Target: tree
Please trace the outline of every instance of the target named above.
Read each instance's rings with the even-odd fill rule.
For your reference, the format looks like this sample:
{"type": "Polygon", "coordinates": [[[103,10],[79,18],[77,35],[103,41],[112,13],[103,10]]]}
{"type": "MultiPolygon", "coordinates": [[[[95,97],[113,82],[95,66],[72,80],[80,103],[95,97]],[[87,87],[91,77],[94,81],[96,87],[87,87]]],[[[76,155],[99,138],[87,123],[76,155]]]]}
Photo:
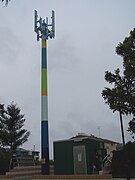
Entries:
{"type": "Polygon", "coordinates": [[[122,43],[121,44],[120,42],[116,48],[116,53],[122,57],[123,59],[124,76],[128,85],[127,88],[128,86],[127,92],[128,90],[128,95],[127,102],[129,106],[129,111],[133,116],[132,120],[129,123],[129,128],[128,130],[133,133],[135,133],[135,27],[130,33],[129,37],[126,37],[122,43]]]}
{"type": "Polygon", "coordinates": [[[122,136],[123,146],[125,146],[125,142],[123,126],[122,117],[123,114],[128,114],[128,104],[126,102],[127,92],[125,84],[125,79],[120,74],[120,70],[119,69],[115,70],[114,74],[110,72],[106,71],[105,74],[105,80],[114,86],[112,88],[104,87],[106,88],[102,91],[102,95],[105,101],[109,106],[112,111],[113,109],[113,113],[114,112],[118,111],[119,112],[121,128],[122,136]]]}
{"type": "Polygon", "coordinates": [[[6,109],[5,109],[3,104],[2,107],[1,105],[2,109],[0,117],[0,143],[1,147],[9,149],[13,154],[15,152],[17,147],[18,147],[27,141],[30,134],[30,132],[23,128],[25,120],[24,115],[25,114],[21,114],[21,110],[16,104],[12,103],[6,107],[8,108],[6,109]]]}
{"type": "Polygon", "coordinates": [[[123,59],[123,73],[122,77],[120,74],[120,70],[118,69],[117,69],[114,74],[110,72],[106,71],[105,74],[105,80],[111,84],[115,85],[114,86],[113,88],[107,88],[107,87],[102,91],[102,95],[105,100],[105,102],[109,105],[111,110],[113,110],[113,112],[118,111],[120,116],[121,127],[122,133],[123,145],[125,144],[122,120],[122,115],[126,114],[127,115],[129,114],[133,116],[133,119],[129,122],[129,126],[128,131],[135,133],[135,28],[134,30],[130,32],[130,36],[125,38],[125,39],[122,44],[120,42],[116,48],[116,53],[122,57],[123,59]]]}

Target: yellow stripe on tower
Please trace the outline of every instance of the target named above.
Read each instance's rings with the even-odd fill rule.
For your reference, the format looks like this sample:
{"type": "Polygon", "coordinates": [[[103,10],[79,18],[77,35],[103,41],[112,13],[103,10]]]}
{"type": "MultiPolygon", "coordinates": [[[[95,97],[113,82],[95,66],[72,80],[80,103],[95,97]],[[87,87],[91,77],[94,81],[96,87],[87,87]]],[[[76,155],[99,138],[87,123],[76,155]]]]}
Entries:
{"type": "Polygon", "coordinates": [[[48,96],[48,93],[46,92],[41,92],[41,95],[44,96],[48,96]]]}
{"type": "Polygon", "coordinates": [[[46,48],[46,41],[44,40],[42,40],[42,48],[46,48]]]}

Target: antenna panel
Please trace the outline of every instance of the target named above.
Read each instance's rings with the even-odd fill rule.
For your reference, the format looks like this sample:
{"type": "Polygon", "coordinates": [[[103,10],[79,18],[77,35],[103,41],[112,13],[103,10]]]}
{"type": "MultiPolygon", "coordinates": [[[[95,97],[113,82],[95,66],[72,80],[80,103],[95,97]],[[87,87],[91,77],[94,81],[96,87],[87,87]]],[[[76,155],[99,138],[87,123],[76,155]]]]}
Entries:
{"type": "Polygon", "coordinates": [[[55,13],[52,9],[52,30],[55,37],[55,13]]]}
{"type": "Polygon", "coordinates": [[[37,32],[37,19],[38,17],[36,9],[34,12],[34,31],[37,32]]]}

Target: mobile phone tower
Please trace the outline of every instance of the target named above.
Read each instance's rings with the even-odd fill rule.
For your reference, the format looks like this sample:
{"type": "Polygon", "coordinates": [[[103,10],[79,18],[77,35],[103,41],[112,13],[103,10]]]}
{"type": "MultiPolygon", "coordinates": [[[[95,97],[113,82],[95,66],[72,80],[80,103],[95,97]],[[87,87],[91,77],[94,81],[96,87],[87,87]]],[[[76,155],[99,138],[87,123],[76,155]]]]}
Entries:
{"type": "Polygon", "coordinates": [[[38,42],[41,38],[42,40],[42,54],[41,73],[41,168],[42,166],[41,172],[43,175],[47,175],[50,174],[49,167],[49,142],[48,123],[48,96],[47,79],[47,42],[48,38],[52,38],[51,39],[55,37],[55,15],[54,11],[52,11],[52,15],[51,20],[52,18],[51,24],[48,23],[48,17],[46,17],[46,20],[41,18],[42,17],[38,18],[37,12],[35,9],[34,14],[34,31],[36,32],[37,36],[37,40],[38,42]]]}

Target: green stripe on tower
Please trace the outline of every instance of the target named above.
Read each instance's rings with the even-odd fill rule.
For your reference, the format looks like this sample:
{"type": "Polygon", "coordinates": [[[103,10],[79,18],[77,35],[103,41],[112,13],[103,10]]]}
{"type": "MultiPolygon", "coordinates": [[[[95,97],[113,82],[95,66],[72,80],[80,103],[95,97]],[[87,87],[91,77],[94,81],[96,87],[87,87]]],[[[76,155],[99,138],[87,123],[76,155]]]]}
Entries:
{"type": "Polygon", "coordinates": [[[41,92],[42,90],[42,96],[47,96],[47,69],[43,68],[42,69],[42,87],[41,92]]]}

